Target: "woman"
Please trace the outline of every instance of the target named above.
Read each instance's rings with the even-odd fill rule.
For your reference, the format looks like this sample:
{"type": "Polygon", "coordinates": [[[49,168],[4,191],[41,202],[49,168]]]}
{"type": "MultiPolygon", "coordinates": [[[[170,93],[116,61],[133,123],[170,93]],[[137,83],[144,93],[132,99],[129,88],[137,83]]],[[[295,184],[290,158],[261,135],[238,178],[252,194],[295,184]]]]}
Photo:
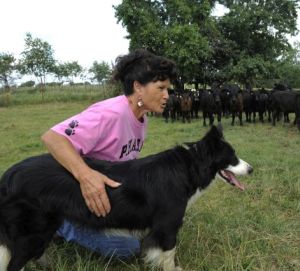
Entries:
{"type": "MultiPolygon", "coordinates": [[[[83,160],[82,156],[103,160],[116,161],[123,161],[137,158],[144,142],[147,125],[147,118],[145,113],[150,111],[162,114],[168,99],[168,89],[172,81],[176,79],[176,68],[173,62],[163,57],[157,56],[143,49],[139,49],[131,53],[117,58],[114,73],[114,79],[120,81],[124,91],[124,95],[105,100],[92,105],[82,112],[54,126],[42,136],[42,141],[55,159],[71,173],[80,184],[81,191],[88,208],[97,216],[104,216],[109,213],[111,206],[104,186],[119,187],[119,183],[88,167],[83,160]]],[[[67,240],[75,242],[91,250],[100,252],[106,256],[115,255],[121,257],[127,257],[139,251],[139,243],[135,238],[127,237],[108,236],[103,233],[94,232],[80,228],[65,221],[65,222],[57,233],[67,240]]]]}

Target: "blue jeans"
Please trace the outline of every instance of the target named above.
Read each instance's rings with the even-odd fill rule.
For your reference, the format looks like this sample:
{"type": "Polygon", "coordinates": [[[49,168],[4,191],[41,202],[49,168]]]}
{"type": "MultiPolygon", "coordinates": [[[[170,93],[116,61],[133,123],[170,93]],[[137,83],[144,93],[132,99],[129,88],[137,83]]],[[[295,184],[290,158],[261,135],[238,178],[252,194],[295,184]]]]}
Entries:
{"type": "Polygon", "coordinates": [[[138,240],[132,237],[116,236],[109,235],[102,232],[94,231],[82,228],[82,227],[72,224],[68,221],[64,221],[64,222],[57,232],[58,235],[62,237],[67,241],[70,241],[78,244],[92,251],[97,252],[101,254],[106,257],[110,257],[113,256],[119,258],[128,258],[135,255],[139,252],[140,248],[140,244],[138,240]]]}

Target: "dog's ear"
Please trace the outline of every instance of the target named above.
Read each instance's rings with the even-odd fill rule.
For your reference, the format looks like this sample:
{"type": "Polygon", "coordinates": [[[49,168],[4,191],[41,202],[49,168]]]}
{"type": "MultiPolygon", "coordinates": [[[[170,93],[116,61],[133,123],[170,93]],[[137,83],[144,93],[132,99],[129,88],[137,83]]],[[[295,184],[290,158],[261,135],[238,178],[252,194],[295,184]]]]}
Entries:
{"type": "Polygon", "coordinates": [[[206,135],[206,137],[217,139],[219,139],[223,138],[223,131],[222,131],[223,129],[221,125],[220,123],[217,128],[214,124],[206,135]]]}
{"type": "Polygon", "coordinates": [[[211,158],[212,153],[213,153],[219,149],[220,149],[220,145],[223,138],[222,130],[221,132],[216,126],[212,126],[211,128],[204,137],[202,142],[203,142],[205,148],[207,153],[207,160],[210,156],[211,158]]]}
{"type": "Polygon", "coordinates": [[[218,123],[217,128],[218,130],[221,135],[221,137],[224,137],[223,132],[223,127],[221,123],[218,123]]]}

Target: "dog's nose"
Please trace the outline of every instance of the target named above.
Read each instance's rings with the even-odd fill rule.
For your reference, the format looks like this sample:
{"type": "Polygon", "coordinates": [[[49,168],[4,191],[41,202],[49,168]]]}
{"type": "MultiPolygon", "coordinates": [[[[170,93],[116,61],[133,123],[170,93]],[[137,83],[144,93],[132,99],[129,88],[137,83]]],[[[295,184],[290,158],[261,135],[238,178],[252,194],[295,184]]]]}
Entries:
{"type": "Polygon", "coordinates": [[[248,174],[252,174],[253,170],[254,169],[250,166],[248,169],[248,174]]]}

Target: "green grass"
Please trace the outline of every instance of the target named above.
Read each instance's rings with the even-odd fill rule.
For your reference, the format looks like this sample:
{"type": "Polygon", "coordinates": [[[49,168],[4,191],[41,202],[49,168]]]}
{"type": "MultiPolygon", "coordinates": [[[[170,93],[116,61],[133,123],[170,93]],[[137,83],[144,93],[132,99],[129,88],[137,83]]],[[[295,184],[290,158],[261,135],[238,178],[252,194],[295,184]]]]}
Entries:
{"type": "MultiPolygon", "coordinates": [[[[187,213],[184,224],[179,235],[176,259],[185,270],[205,271],[218,270],[283,270],[300,270],[300,134],[294,126],[278,124],[275,128],[268,123],[247,124],[243,127],[237,126],[231,127],[229,119],[223,121],[224,133],[226,138],[236,149],[239,156],[254,166],[254,175],[240,179],[248,187],[244,193],[222,182],[218,182],[206,192],[187,213]]],[[[82,110],[88,105],[89,101],[73,102],[58,102],[4,107],[0,108],[0,173],[16,162],[26,157],[44,152],[45,150],[40,141],[40,135],[54,124],[82,110]]],[[[60,245],[52,244],[48,250],[54,270],[76,270],[80,271],[105,270],[115,271],[128,270],[134,271],[143,270],[148,270],[139,259],[135,258],[128,262],[112,259],[104,259],[76,245],[64,243],[60,245]]],[[[175,123],[165,123],[161,117],[150,117],[148,135],[141,156],[162,151],[179,143],[200,139],[209,128],[202,128],[202,120],[193,120],[191,124],[175,123]]],[[[25,270],[43,270],[32,261],[25,270]]]]}

